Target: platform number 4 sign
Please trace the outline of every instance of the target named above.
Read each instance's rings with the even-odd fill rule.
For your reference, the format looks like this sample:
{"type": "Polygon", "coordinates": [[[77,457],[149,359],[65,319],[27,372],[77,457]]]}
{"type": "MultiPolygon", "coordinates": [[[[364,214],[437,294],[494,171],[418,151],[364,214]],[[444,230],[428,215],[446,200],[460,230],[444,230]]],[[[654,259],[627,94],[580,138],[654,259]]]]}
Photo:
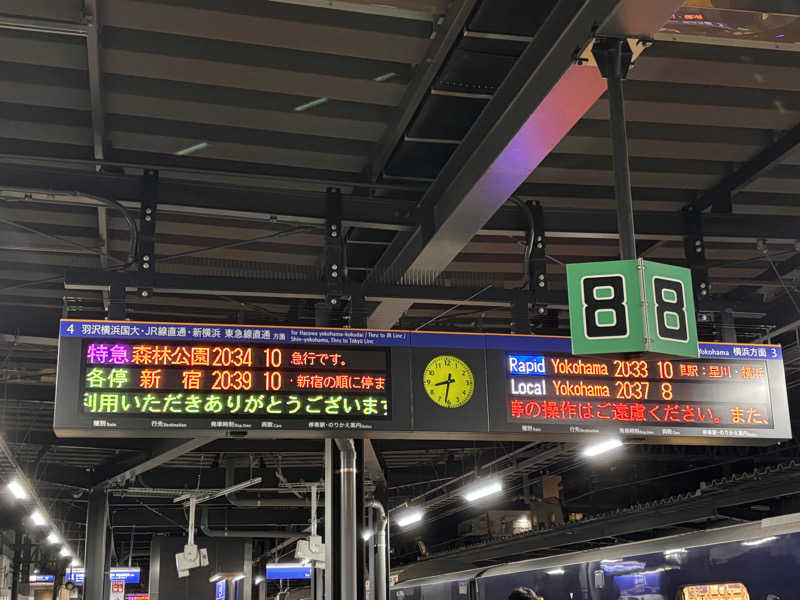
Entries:
{"type": "Polygon", "coordinates": [[[572,347],[574,354],[592,354],[638,352],[648,352],[697,357],[698,351],[690,269],[639,260],[572,264],[567,266],[572,347]]]}

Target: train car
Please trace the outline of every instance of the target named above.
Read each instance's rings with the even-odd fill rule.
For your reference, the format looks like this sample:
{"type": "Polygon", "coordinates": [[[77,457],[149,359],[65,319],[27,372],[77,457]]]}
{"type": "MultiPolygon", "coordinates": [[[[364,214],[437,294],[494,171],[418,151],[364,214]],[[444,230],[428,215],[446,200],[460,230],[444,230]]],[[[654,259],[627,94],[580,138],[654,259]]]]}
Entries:
{"type": "Polygon", "coordinates": [[[538,559],[529,560],[398,583],[390,590],[390,600],[506,600],[511,591],[520,586],[532,588],[543,600],[797,600],[800,596],[800,512],[744,524],[538,559]]]}

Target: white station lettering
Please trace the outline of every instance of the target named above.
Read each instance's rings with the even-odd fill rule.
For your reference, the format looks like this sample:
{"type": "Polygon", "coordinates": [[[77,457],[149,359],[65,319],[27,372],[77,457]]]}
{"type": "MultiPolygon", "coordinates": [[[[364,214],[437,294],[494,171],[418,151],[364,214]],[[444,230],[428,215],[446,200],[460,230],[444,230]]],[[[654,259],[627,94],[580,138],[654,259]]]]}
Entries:
{"type": "Polygon", "coordinates": [[[511,394],[519,396],[545,396],[547,392],[546,380],[528,381],[519,381],[513,378],[510,381],[511,387],[511,394]]]}

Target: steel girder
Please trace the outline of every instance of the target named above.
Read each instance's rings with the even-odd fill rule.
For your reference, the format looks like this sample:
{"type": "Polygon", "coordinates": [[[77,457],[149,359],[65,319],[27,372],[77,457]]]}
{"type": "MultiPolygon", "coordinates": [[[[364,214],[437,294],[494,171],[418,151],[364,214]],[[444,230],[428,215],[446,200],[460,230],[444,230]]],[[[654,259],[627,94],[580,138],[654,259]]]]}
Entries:
{"type": "MultiPolygon", "coordinates": [[[[325,298],[328,290],[324,280],[259,279],[227,277],[200,277],[192,275],[153,273],[148,275],[146,280],[138,272],[123,272],[117,273],[90,269],[72,268],[65,271],[65,285],[66,289],[104,291],[114,284],[122,285],[127,291],[134,291],[144,283],[151,283],[154,293],[172,293],[196,295],[226,295],[256,297],[271,297],[320,300],[325,298]]],[[[397,300],[411,304],[415,302],[449,305],[510,307],[516,298],[515,290],[492,287],[483,291],[478,287],[445,287],[374,283],[361,285],[347,282],[342,289],[345,296],[361,294],[366,302],[381,302],[397,300]]],[[[748,304],[729,302],[718,304],[711,300],[706,310],[712,311],[731,308],[740,313],[752,316],[764,314],[760,303],[748,304]]],[[[537,298],[537,302],[559,309],[568,309],[566,291],[551,291],[537,298]]]]}
{"type": "MultiPolygon", "coordinates": [[[[629,37],[648,34],[660,27],[680,3],[673,0],[661,0],[647,4],[608,0],[561,0],[555,6],[541,28],[424,196],[417,210],[418,225],[414,231],[400,234],[385,252],[371,276],[400,280],[410,271],[438,273],[442,272],[606,90],[606,84],[596,67],[576,65],[577,56],[596,35],[629,37]]],[[[410,306],[408,302],[394,301],[380,303],[368,321],[371,327],[390,328],[410,306]]]]}

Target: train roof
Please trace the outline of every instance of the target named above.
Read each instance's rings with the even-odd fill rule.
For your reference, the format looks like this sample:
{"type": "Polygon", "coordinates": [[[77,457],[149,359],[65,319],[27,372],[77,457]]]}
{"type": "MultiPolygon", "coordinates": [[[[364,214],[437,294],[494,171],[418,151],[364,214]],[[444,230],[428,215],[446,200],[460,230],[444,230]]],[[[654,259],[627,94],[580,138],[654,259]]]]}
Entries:
{"type": "Polygon", "coordinates": [[[569,565],[606,560],[613,560],[659,552],[673,548],[691,548],[781,535],[800,531],[800,512],[752,522],[696,532],[616,545],[603,548],[525,560],[499,565],[449,573],[435,576],[413,579],[396,584],[392,589],[400,589],[447,582],[492,577],[522,572],[542,570],[569,565]]]}

